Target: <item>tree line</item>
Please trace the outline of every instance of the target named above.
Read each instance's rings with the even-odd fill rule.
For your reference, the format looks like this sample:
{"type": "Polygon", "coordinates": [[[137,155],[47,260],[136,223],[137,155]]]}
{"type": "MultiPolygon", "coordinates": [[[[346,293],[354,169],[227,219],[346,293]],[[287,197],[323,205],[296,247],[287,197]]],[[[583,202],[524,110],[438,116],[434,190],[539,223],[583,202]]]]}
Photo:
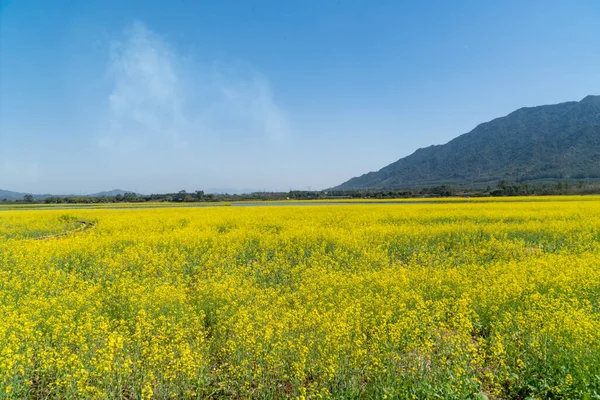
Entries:
{"type": "Polygon", "coordinates": [[[183,190],[176,193],[141,195],[132,192],[110,196],[99,197],[83,196],[52,196],[41,199],[36,199],[31,195],[25,195],[22,200],[16,200],[2,199],[2,202],[60,204],[126,203],[145,202],[224,202],[249,201],[315,200],[356,199],[381,199],[460,196],[465,197],[500,196],[564,195],[600,194],[600,183],[572,182],[567,181],[543,184],[531,184],[502,181],[493,186],[481,187],[464,187],[448,185],[442,185],[418,189],[386,190],[338,190],[308,191],[294,190],[287,192],[258,192],[246,194],[208,194],[201,190],[190,192],[183,190]]]}

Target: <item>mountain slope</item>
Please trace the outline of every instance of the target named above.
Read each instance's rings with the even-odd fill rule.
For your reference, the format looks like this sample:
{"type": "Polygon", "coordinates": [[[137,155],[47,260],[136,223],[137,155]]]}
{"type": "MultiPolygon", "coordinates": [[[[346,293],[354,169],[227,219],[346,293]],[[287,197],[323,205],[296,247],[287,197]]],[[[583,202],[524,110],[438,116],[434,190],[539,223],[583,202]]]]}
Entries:
{"type": "MultiPolygon", "coordinates": [[[[26,193],[16,192],[5,190],[0,189],[0,202],[4,199],[11,200],[9,201],[16,200],[22,200],[25,195],[32,194],[30,193],[26,193]]],[[[50,197],[52,195],[44,194],[33,194],[34,199],[42,199],[46,197],[50,197]]]]}
{"type": "Polygon", "coordinates": [[[443,184],[472,185],[491,183],[503,179],[522,182],[567,179],[600,178],[600,96],[588,96],[579,102],[572,102],[520,109],[506,116],[481,124],[471,131],[456,138],[445,144],[424,148],[377,171],[354,178],[332,189],[338,190],[413,188],[443,184]]]}
{"type": "Polygon", "coordinates": [[[41,194],[36,194],[16,192],[5,190],[0,189],[0,202],[4,199],[11,200],[22,200],[25,195],[31,194],[35,200],[41,200],[50,197],[113,197],[119,194],[123,195],[129,192],[118,189],[91,194],[83,195],[63,195],[41,194]]]}
{"type": "Polygon", "coordinates": [[[4,190],[0,189],[0,200],[5,199],[12,200],[19,199],[23,199],[24,194],[26,193],[21,193],[4,190]]]}

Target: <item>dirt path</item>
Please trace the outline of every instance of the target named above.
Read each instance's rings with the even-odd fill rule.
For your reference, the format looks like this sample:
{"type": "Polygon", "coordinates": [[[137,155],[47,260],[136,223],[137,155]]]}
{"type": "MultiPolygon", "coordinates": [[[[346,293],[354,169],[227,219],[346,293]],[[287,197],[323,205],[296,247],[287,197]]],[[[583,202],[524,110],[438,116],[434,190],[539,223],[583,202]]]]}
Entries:
{"type": "Polygon", "coordinates": [[[95,222],[82,220],[76,221],[79,226],[72,230],[51,235],[47,235],[34,238],[26,239],[27,240],[47,240],[61,238],[75,233],[89,230],[95,227],[95,222]]]}

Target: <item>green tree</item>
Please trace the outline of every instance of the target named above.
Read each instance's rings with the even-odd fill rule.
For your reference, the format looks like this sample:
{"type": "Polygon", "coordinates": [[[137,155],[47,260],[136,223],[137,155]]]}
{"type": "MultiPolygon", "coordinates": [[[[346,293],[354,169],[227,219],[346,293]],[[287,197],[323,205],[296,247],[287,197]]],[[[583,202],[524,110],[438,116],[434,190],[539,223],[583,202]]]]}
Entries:
{"type": "Polygon", "coordinates": [[[185,190],[181,190],[175,195],[174,200],[174,201],[178,202],[182,202],[185,200],[186,194],[187,194],[185,190]]]}

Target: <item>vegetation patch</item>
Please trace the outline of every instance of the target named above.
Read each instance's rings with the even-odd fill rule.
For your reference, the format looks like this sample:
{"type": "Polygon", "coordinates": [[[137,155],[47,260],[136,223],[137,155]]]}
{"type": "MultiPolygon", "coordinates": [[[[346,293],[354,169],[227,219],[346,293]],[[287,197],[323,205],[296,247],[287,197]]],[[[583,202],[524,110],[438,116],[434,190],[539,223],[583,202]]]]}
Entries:
{"type": "Polygon", "coordinates": [[[0,215],[0,311],[0,395],[9,398],[503,398],[595,398],[600,391],[600,230],[600,201],[548,199],[536,202],[487,202],[396,205],[392,204],[313,207],[281,207],[153,208],[133,210],[33,210],[3,211],[0,215]],[[79,221],[97,222],[93,229],[52,240],[12,240],[32,237],[32,232],[54,234],[79,221]]]}

